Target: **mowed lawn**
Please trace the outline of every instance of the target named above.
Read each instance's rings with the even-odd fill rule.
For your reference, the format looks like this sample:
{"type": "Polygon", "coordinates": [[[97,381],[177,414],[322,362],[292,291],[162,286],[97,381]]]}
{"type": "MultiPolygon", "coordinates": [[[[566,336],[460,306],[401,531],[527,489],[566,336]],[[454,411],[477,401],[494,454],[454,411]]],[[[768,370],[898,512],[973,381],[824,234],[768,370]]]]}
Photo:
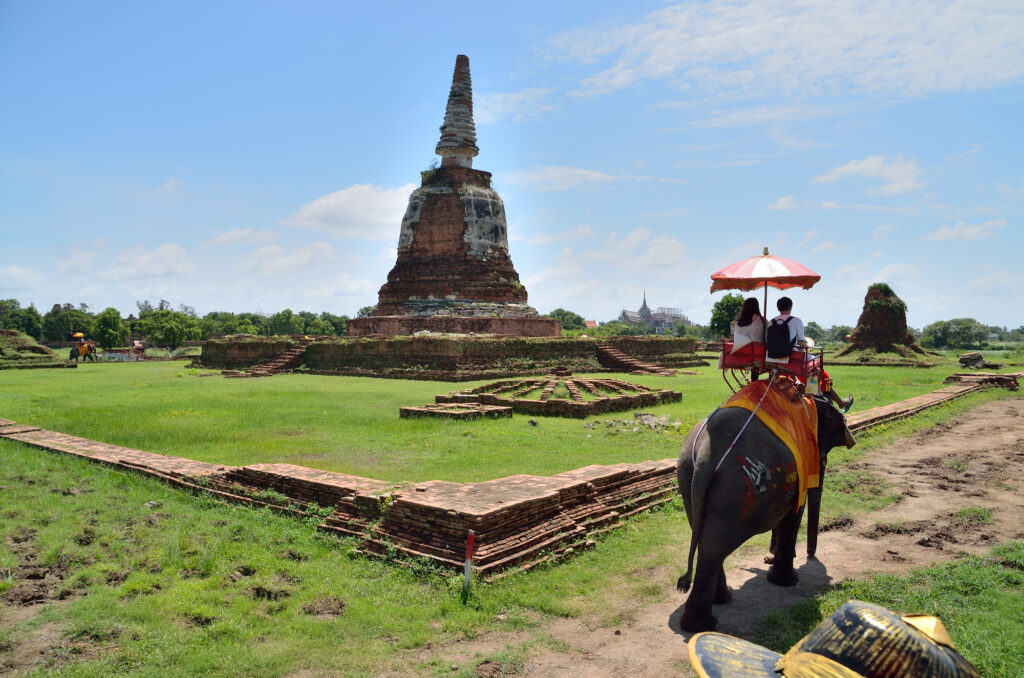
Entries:
{"type": "MultiPolygon", "coordinates": [[[[0,417],[118,445],[227,465],[282,462],[395,482],[437,479],[469,483],[515,474],[550,475],[592,464],[635,462],[675,457],[686,431],[720,404],[730,393],[714,365],[673,377],[612,375],[625,380],[682,392],[682,401],[644,409],[682,423],[678,430],[656,431],[620,424],[635,417],[631,411],[600,415],[583,420],[515,415],[510,419],[466,421],[398,418],[399,406],[431,404],[435,395],[488,382],[449,383],[293,374],[255,379],[227,379],[187,368],[183,362],[83,364],[76,369],[0,371],[0,417]],[[608,419],[621,423],[609,428],[608,419]]],[[[850,367],[832,368],[838,391],[857,395],[854,411],[902,400],[940,388],[953,364],[926,369],[850,367]]]]}
{"type": "MultiPolygon", "coordinates": [[[[475,586],[467,605],[460,602],[461,577],[426,566],[396,566],[357,554],[357,542],[316,533],[315,520],[302,521],[186,493],[146,477],[0,439],[0,652],[0,673],[88,676],[476,676],[481,662],[505,675],[526,675],[527,656],[539,646],[562,653],[568,649],[544,630],[558,617],[581,617],[610,631],[644,606],[679,595],[673,584],[684,568],[690,534],[680,501],[630,520],[626,526],[598,538],[596,547],[562,562],[475,586]],[[48,594],[27,607],[5,602],[31,592],[37,580],[48,594]],[[456,641],[492,640],[464,650],[456,641]],[[44,580],[26,578],[24,569],[47,573],[44,580]]],[[[224,463],[286,461],[392,480],[430,478],[477,480],[515,473],[553,473],[581,465],[673,457],[683,435],[584,426],[584,421],[539,418],[535,428],[525,416],[482,422],[409,421],[397,418],[399,405],[422,403],[458,385],[297,375],[245,380],[200,377],[179,362],[135,365],[87,365],[74,370],[0,371],[0,416],[121,445],[224,463]]],[[[1020,576],[1003,558],[922,575],[933,587],[865,580],[855,595],[900,609],[970,611],[948,624],[958,646],[989,675],[1018,676],[1019,662],[1005,661],[1020,645],[993,637],[989,609],[1020,610],[1020,576]],[[898,584],[908,597],[893,596],[898,584]]],[[[842,392],[852,391],[868,405],[898,400],[938,388],[949,369],[836,368],[842,392]]],[[[683,402],[650,409],[689,424],[712,410],[728,393],[716,369],[703,367],[698,375],[622,378],[683,391],[683,402]]],[[[1007,393],[997,388],[861,437],[861,445],[836,457],[836,472],[869,450],[1007,393]]],[[[859,481],[840,493],[826,484],[825,515],[868,513],[894,500],[882,487],[859,481]]],[[[803,602],[786,623],[794,629],[808,629],[838,604],[839,594],[803,602]]],[[[665,643],[679,643],[679,669],[686,671],[685,651],[678,636],[665,628],[665,643]]],[[[767,534],[750,541],[743,554],[767,548],[767,534]]],[[[1006,545],[1018,563],[1021,544],[1006,545]]],[[[629,412],[595,418],[633,419],[629,412]]],[[[783,650],[782,639],[762,639],[783,650]]]]}

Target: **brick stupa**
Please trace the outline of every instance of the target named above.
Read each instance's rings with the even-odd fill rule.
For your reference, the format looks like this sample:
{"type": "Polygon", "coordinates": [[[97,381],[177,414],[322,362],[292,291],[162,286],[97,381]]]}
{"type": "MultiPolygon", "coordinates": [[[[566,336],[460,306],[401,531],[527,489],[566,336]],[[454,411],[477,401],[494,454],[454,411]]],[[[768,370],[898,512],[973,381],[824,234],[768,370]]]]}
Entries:
{"type": "Polygon", "coordinates": [[[472,168],[473,157],[479,154],[473,117],[472,94],[468,56],[458,55],[437,151],[442,160],[440,168],[423,172],[421,186],[411,194],[399,235],[397,261],[379,292],[379,300],[370,315],[348,321],[348,335],[407,335],[422,331],[523,336],[560,336],[560,324],[554,319],[541,317],[527,302],[527,294],[509,257],[506,220],[502,199],[491,188],[491,173],[472,168]]]}

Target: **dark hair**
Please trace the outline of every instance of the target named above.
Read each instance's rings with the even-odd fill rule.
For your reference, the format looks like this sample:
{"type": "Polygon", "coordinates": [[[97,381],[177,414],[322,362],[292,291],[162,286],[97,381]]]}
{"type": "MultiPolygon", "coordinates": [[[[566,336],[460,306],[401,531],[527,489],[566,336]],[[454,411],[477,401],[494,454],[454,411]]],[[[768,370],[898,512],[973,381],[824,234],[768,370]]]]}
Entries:
{"type": "Polygon", "coordinates": [[[744,301],[736,321],[736,325],[745,327],[750,325],[755,315],[760,315],[759,303],[755,297],[750,297],[744,301]]]}
{"type": "Polygon", "coordinates": [[[793,304],[792,300],[788,297],[784,296],[778,299],[777,303],[777,307],[780,312],[786,313],[792,310],[793,304]]]}

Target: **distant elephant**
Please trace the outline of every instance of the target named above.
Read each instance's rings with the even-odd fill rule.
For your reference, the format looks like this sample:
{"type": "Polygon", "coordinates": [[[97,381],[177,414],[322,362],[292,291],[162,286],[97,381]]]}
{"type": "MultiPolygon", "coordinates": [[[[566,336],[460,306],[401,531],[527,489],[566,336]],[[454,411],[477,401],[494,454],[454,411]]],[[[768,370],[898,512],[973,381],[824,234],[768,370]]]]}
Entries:
{"type": "MultiPolygon", "coordinates": [[[[797,584],[797,574],[793,567],[796,540],[804,508],[797,510],[798,488],[791,478],[795,465],[793,454],[781,439],[749,411],[738,408],[724,408],[717,411],[690,431],[680,454],[677,472],[679,487],[692,532],[687,572],[677,581],[677,588],[684,592],[689,589],[694,556],[697,552],[697,567],[681,621],[683,630],[695,632],[716,629],[718,620],[712,615],[712,604],[727,603],[733,596],[726,582],[723,564],[725,558],[754,535],[771,530],[774,558],[767,580],[782,587],[797,584]]],[[[828,403],[814,399],[818,415],[817,437],[820,457],[820,478],[824,476],[827,454],[832,448],[842,445],[853,447],[855,443],[842,414],[828,403]]],[[[806,492],[809,511],[808,544],[816,543],[820,493],[819,489],[806,492]]]]}
{"type": "Polygon", "coordinates": [[[79,347],[76,345],[71,347],[69,355],[69,360],[73,360],[77,363],[80,356],[79,353],[79,347]]]}

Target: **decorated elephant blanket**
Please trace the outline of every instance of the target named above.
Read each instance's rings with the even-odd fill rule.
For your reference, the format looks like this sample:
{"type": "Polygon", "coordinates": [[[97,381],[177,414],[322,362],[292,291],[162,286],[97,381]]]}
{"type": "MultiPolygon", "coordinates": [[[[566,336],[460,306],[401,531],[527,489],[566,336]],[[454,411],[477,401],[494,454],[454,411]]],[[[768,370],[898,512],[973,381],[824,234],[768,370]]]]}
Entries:
{"type": "Polygon", "coordinates": [[[817,439],[817,410],[812,398],[805,397],[795,403],[781,390],[763,379],[752,382],[733,395],[722,407],[736,407],[755,412],[755,416],[783,441],[793,454],[797,469],[799,492],[797,510],[805,503],[807,489],[820,487],[820,463],[817,439]]]}

